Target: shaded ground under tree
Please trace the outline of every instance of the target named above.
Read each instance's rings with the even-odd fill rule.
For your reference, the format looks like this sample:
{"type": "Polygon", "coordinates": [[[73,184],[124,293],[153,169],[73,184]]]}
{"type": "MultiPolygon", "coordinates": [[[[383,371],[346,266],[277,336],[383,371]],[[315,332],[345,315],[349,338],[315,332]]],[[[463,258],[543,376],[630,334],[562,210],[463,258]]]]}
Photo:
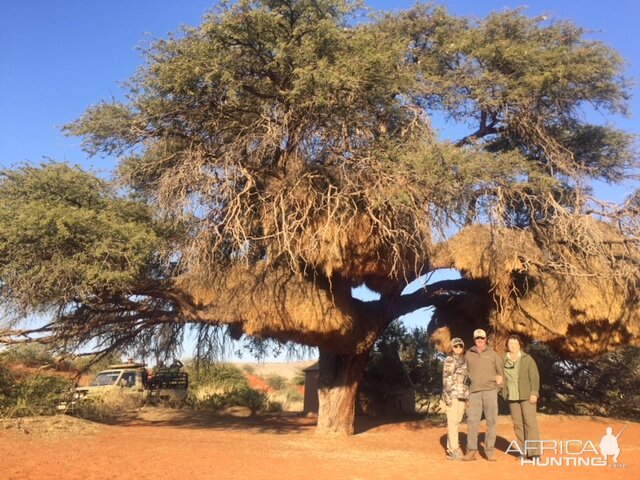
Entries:
{"type": "Polygon", "coordinates": [[[638,220],[639,194],[616,206],[591,196],[592,181],[623,182],[638,172],[633,136],[612,127],[590,123],[582,113],[588,107],[610,115],[625,115],[630,91],[619,54],[600,42],[585,39],[583,30],[568,22],[529,18],[518,10],[502,11],[479,21],[448,14],[444,8],[421,5],[365,20],[355,4],[339,0],[247,0],[217,8],[199,25],[154,43],[145,51],[146,62],[128,85],[128,99],[94,105],[64,130],[81,138],[88,154],[114,154],[121,160],[112,183],[76,168],[55,163],[4,170],[0,186],[0,296],[10,318],[0,337],[6,343],[38,340],[68,352],[90,344],[100,355],[116,349],[161,356],[178,348],[188,327],[195,329],[199,357],[214,353],[225,335],[299,343],[320,348],[320,432],[353,433],[354,397],[373,345],[394,319],[420,308],[435,307],[432,340],[445,350],[452,335],[468,338],[475,327],[489,328],[497,340],[512,331],[545,342],[564,355],[586,358],[640,340],[638,220]],[[429,120],[434,114],[471,127],[468,135],[454,142],[439,139],[429,120]],[[403,296],[405,285],[442,268],[456,268],[463,278],[429,285],[403,296]],[[364,284],[381,298],[366,302],[355,299],[351,291],[364,284]],[[20,327],[20,320],[44,313],[51,321],[35,328],[20,327]]]}

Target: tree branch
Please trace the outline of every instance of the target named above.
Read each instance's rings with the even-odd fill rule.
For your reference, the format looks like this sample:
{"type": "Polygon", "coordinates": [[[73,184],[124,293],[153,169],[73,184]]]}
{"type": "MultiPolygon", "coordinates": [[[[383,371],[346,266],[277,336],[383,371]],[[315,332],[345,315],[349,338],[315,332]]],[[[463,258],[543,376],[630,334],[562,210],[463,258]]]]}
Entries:
{"type": "Polygon", "coordinates": [[[493,115],[490,123],[487,125],[487,111],[481,111],[480,124],[477,131],[458,140],[455,144],[458,147],[475,143],[478,140],[486,136],[499,133],[505,130],[501,127],[496,127],[498,120],[493,115]]]}
{"type": "Polygon", "coordinates": [[[394,319],[424,307],[432,306],[455,295],[463,294],[469,292],[477,292],[486,291],[486,284],[483,280],[467,279],[458,279],[454,280],[444,280],[424,287],[411,294],[401,296],[393,306],[391,311],[394,319]]]}

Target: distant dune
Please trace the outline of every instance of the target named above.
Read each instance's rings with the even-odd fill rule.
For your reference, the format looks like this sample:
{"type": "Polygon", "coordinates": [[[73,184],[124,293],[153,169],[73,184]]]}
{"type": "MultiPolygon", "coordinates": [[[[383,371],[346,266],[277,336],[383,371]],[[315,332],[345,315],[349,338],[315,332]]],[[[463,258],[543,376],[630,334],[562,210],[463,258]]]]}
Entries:
{"type": "Polygon", "coordinates": [[[289,379],[293,378],[299,371],[308,367],[317,362],[317,360],[305,360],[303,361],[281,362],[268,363],[266,362],[261,363],[245,362],[234,362],[232,363],[240,368],[242,368],[247,365],[252,367],[254,375],[265,378],[264,377],[271,374],[276,374],[289,379]]]}

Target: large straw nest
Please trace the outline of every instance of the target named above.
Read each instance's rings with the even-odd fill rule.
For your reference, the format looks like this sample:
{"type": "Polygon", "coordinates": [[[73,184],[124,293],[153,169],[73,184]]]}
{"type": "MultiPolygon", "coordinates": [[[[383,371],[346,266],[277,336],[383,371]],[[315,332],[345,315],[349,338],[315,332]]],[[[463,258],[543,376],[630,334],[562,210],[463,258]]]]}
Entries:
{"type": "Polygon", "coordinates": [[[337,172],[333,179],[310,172],[300,172],[300,176],[289,176],[279,180],[272,180],[261,196],[260,218],[261,228],[272,259],[288,256],[294,268],[300,262],[312,267],[328,278],[336,275],[362,282],[368,277],[397,278],[413,273],[423,262],[430,243],[429,222],[422,218],[425,212],[416,211],[411,203],[419,200],[407,193],[405,202],[389,200],[399,192],[390,179],[371,178],[372,186],[363,188],[359,184],[370,185],[368,181],[358,182],[359,167],[353,171],[337,172]]]}
{"type": "MultiPolygon", "coordinates": [[[[640,275],[638,268],[638,251],[635,244],[627,242],[609,226],[586,218],[579,227],[569,230],[555,226],[548,228],[536,238],[530,232],[484,226],[475,226],[464,229],[448,243],[439,260],[459,270],[466,278],[486,279],[491,286],[485,294],[494,302],[487,316],[481,308],[465,320],[465,325],[490,325],[498,337],[508,332],[517,332],[534,339],[544,341],[570,356],[592,356],[620,345],[640,344],[640,305],[638,298],[640,275]],[[573,234],[571,238],[565,237],[568,230],[573,234]],[[545,243],[551,238],[554,243],[545,243]]],[[[456,304],[438,306],[437,316],[447,328],[457,334],[456,319],[464,318],[456,304]]],[[[439,333],[441,345],[446,345],[446,330],[439,333]]]]}
{"type": "Polygon", "coordinates": [[[177,280],[176,288],[187,296],[197,312],[198,320],[215,324],[240,324],[243,332],[251,336],[277,339],[311,345],[323,345],[335,352],[353,353],[354,347],[367,342],[376,324],[359,315],[346,293],[321,287],[312,280],[295,273],[285,266],[278,268],[266,264],[249,266],[239,265],[229,268],[227,272],[204,280],[204,276],[184,275],[177,280]]]}

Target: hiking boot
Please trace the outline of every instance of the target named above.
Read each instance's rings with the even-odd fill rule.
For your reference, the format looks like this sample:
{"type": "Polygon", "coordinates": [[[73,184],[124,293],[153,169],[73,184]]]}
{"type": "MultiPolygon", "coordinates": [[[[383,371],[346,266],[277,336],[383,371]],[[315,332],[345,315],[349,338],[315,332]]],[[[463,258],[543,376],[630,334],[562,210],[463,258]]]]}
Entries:
{"type": "Polygon", "coordinates": [[[477,450],[469,450],[462,458],[463,461],[473,461],[477,460],[476,456],[477,454],[477,450]]]}
{"type": "Polygon", "coordinates": [[[447,460],[458,461],[462,460],[463,456],[462,452],[459,448],[455,450],[450,452],[447,452],[447,460]]]}
{"type": "Polygon", "coordinates": [[[485,452],[486,458],[487,460],[492,462],[496,462],[497,460],[493,451],[489,451],[491,452],[485,452]]]}

